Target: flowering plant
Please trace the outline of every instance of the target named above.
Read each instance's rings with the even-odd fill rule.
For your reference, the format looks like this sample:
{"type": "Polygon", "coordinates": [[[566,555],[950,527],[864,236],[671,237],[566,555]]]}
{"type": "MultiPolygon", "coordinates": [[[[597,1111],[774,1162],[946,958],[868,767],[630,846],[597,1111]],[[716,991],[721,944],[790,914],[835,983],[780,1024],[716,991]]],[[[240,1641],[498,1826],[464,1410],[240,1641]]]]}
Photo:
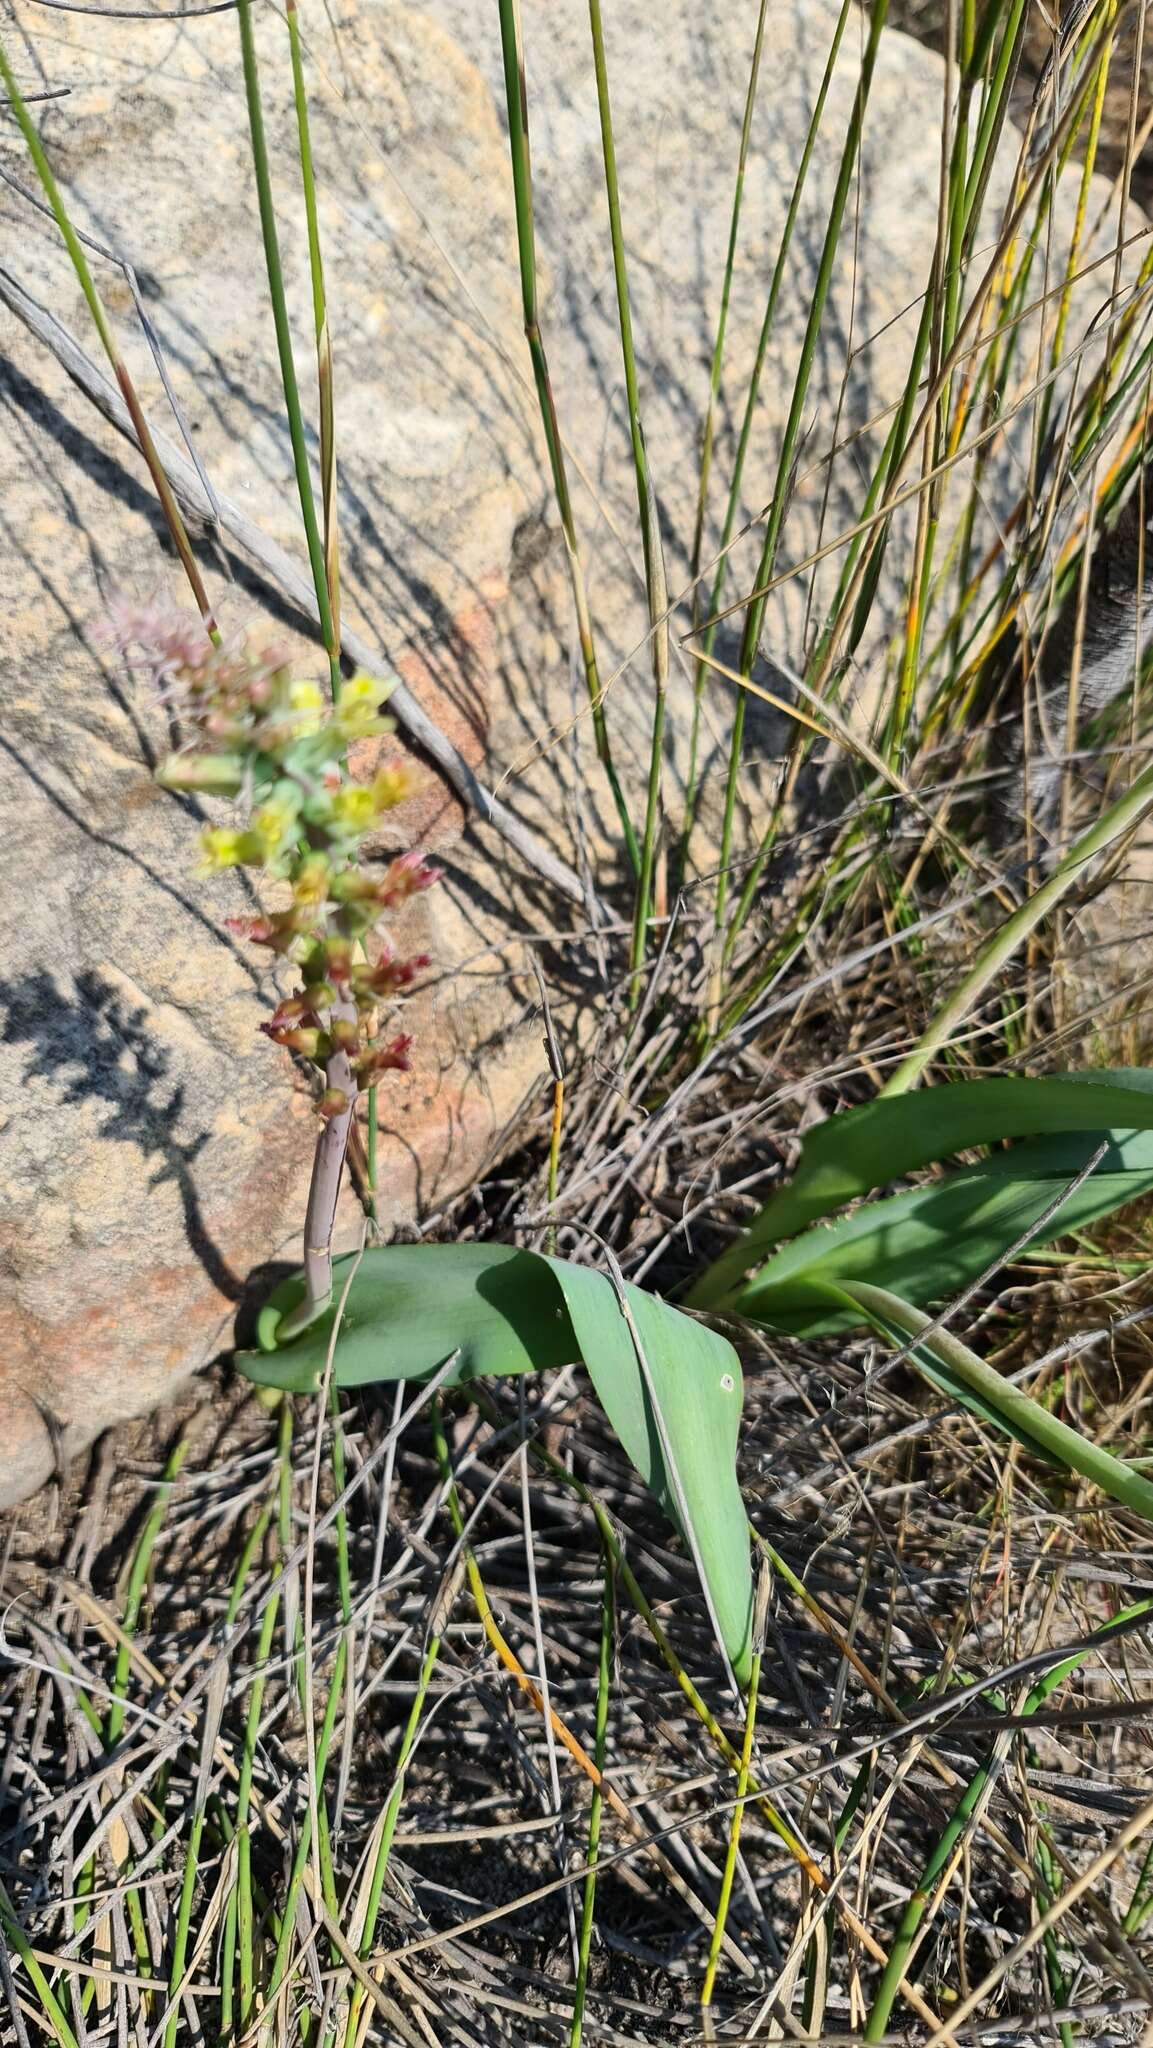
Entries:
{"type": "Polygon", "coordinates": [[[437,877],[419,854],[402,855],[378,869],[364,858],[367,835],[412,788],[406,769],[385,765],[365,784],[349,776],[348,745],[388,732],[386,684],[357,674],[330,705],[316,684],[296,679],[284,658],[220,644],[197,625],[124,609],[115,621],[121,644],[139,647],[189,736],[156,772],[166,788],[236,798],[246,813],[235,827],[206,826],[201,836],[205,872],[245,866],[265,872],[283,892],[276,906],[230,922],[232,931],[295,965],[300,981],[260,1028],[274,1041],[309,1061],[322,1076],[321,1117],[305,1221],[303,1271],[284,1281],[261,1310],[257,1352],[238,1354],[238,1369],[259,1385],[311,1391],[331,1372],[336,1386],[384,1378],[429,1378],[448,1384],[489,1372],[521,1372],[585,1359],[607,1413],[632,1459],[692,1546],[715,1630],[738,1677],[749,1675],[752,1603],[747,1519],[734,1473],[741,1368],[728,1340],[625,1282],[614,1260],[611,1276],[553,1258],[494,1244],[378,1245],[342,1264],[341,1329],[334,1309],[332,1230],[358,1091],[385,1070],[406,1066],[410,1040],[380,1028],[380,1012],[412,984],[427,958],[398,959],[381,924],[390,910],[437,877]]]}
{"type": "Polygon", "coordinates": [[[392,910],[439,879],[439,872],[418,853],[406,853],[379,867],[365,863],[364,844],[383,816],[413,792],[413,777],[403,764],[382,765],[368,784],[349,777],[348,746],[394,729],[382,710],[390,685],[361,673],[344,683],[334,704],[312,680],[299,679],[282,653],[254,651],[243,638],[227,644],[211,639],[199,622],[152,607],[120,605],[113,612],[113,629],[124,651],[136,650],[189,734],[187,743],[161,763],[156,777],[167,789],[240,799],[248,815],[237,827],[206,826],[201,835],[202,873],[253,867],[283,885],[284,901],[261,914],[227,920],[229,930],[297,966],[300,982],[259,1028],[272,1040],[308,1061],[323,1079],[318,1104],[324,1127],[318,1138],[305,1227],[305,1296],[296,1326],[303,1328],[323,1312],[331,1298],[331,1234],[358,1090],[372,1089],[382,1072],[407,1069],[411,1038],[385,1027],[381,1019],[429,962],[429,955],[398,958],[383,922],[392,910]]]}

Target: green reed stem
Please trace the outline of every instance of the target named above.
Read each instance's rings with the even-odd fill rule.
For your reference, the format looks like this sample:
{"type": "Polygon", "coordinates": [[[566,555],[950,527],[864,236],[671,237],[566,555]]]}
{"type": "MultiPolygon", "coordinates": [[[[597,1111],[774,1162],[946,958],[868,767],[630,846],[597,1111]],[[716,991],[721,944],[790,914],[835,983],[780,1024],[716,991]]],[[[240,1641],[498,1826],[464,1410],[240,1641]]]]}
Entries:
{"type": "Polygon", "coordinates": [[[730,1906],[742,1828],[750,1782],[763,1651],[764,1625],[769,1583],[768,1566],[763,1564],[758,1586],[744,1732],[735,1788],[735,1803],[731,1812],[726,1852],[708,1958],[700,1996],[701,2007],[711,2006],[730,1906]]]}
{"type": "MultiPolygon", "coordinates": [[[[263,115],[258,62],[252,20],[252,0],[237,0],[237,13],[252,157],[268,283],[296,480],[323,643],[332,661],[334,647],[339,652],[327,578],[324,547],[317,519],[308,454],[306,432],[295,367],[263,115]]],[[[339,665],[334,671],[334,690],[338,692],[339,665]]]]}
{"type": "Polygon", "coordinates": [[[326,643],[334,699],[340,692],[340,563],[337,494],[333,356],[325,280],[297,0],[286,0],[285,15],[289,38],[300,165],[307,227],[317,364],[318,396],[318,423],[325,579],[330,615],[330,633],[326,643]]]}
{"type": "Polygon", "coordinates": [[[215,619],[179,506],[161,462],[133,382],[120,350],[86,257],[29,111],[11,69],[4,45],[0,41],[0,80],[21,132],[91,314],[99,338],[125,402],[136,439],[158,495],[164,519],[207,631],[215,642],[220,639],[215,619]]]}
{"type": "MultiPolygon", "coordinates": [[[[142,1607],[154,1548],[162,1529],[174,1485],[187,1452],[187,1442],[181,1441],[169,1457],[151,1510],[143,1526],[130,1566],[108,1708],[100,1731],[106,1748],[112,1749],[119,1740],[124,1725],[128,1687],[132,1669],[132,1643],[142,1607]]],[[[136,1888],[127,1886],[125,1899],[127,1913],[141,1969],[150,1972],[154,1963],[136,1888]]],[[[87,1925],[92,1913],[86,1900],[95,1886],[96,1865],[89,1861],[77,1874],[75,1926],[77,1932],[87,1925]]],[[[96,1979],[88,1979],[80,1991],[80,2007],[87,2013],[96,1996],[96,1979]]]]}
{"type": "Polygon", "coordinates": [[[641,864],[640,850],[614,764],[608,735],[594,639],[559,424],[539,315],[531,161],[529,144],[527,94],[519,0],[498,0],[522,301],[523,324],[532,367],[556,502],[565,540],[579,638],[597,753],[611,790],[633,874],[639,877],[641,864]]]}
{"type": "Polygon", "coordinates": [[[1083,1478],[1147,1521],[1153,1521],[1153,1484],[1135,1468],[1100,1447],[1050,1413],[1042,1404],[1012,1384],[947,1329],[934,1326],[933,1319],[886,1289],[855,1281],[830,1284],[829,1295],[853,1303],[882,1335],[906,1348],[911,1362],[936,1386],[972,1397],[985,1419],[1029,1446],[1034,1453],[1083,1478]]]}
{"type": "MultiPolygon", "coordinates": [[[[993,96],[986,95],[970,166],[967,161],[971,101],[983,75],[1002,14],[999,4],[986,7],[972,50],[971,62],[962,70],[952,175],[965,181],[961,251],[970,251],[979,219],[979,207],[992,167],[995,141],[999,138],[1008,109],[1009,66],[1000,59],[1014,48],[1025,0],[1012,0],[1012,28],[999,47],[996,75],[1001,84],[993,96]]],[[[902,398],[863,502],[862,517],[868,520],[888,493],[904,463],[921,380],[940,309],[932,285],[925,295],[902,398]]],[[[832,653],[833,637],[854,586],[861,555],[867,547],[870,553],[845,638],[845,653],[853,654],[871,616],[891,524],[887,521],[850,542],[828,619],[813,662],[818,674],[823,674],[832,653]]],[[[958,265],[946,266],[944,282],[948,294],[959,294],[961,281],[958,265]]],[[[951,215],[950,234],[955,247],[956,218],[951,215]]]]}
{"type": "Polygon", "coordinates": [[[667,592],[657,503],[648,462],[640,411],[627,265],[622,222],[614,136],[600,0],[588,0],[620,336],[639,519],[641,529],[649,618],[654,697],[646,807],[632,940],[630,1000],[634,1008],[640,997],[640,972],[645,954],[659,824],[668,666],[667,592]]]}
{"type": "MultiPolygon", "coordinates": [[[[1075,217],[1067,258],[1065,287],[1060,300],[1049,352],[1050,368],[1055,369],[1062,360],[1073,295],[1073,279],[1078,267],[1098,149],[1113,49],[1107,46],[1103,51],[1087,90],[1091,95],[1088,132],[1081,169],[1075,217]]],[[[1042,396],[1036,437],[1038,449],[1044,447],[1056,390],[1055,384],[1049,384],[1042,396]]],[[[1115,0],[1110,12],[1116,14],[1115,0]]]]}
{"type": "MultiPolygon", "coordinates": [[[[838,258],[847,203],[857,165],[866,110],[889,0],[875,0],[864,54],[814,286],[777,469],[774,490],[755,581],[758,592],[747,607],[737,670],[743,678],[751,677],[759,650],[767,601],[766,586],[772,578],[783,524],[790,500],[793,467],[798,450],[805,407],[834,269],[838,258]]],[[[722,828],[715,914],[716,929],[723,929],[746,710],[745,693],[740,692],[735,706],[722,828]]],[[[772,847],[763,844],[741,900],[750,902],[772,847]]]]}
{"type": "Polygon", "coordinates": [[[1153,763],[1137,776],[1129,791],[1107,808],[1095,824],[1078,838],[1050,876],[988,939],[954,992],[937,1011],[915,1048],[879,1092],[885,1097],[910,1091],[1028,936],[1061,901],[1089,863],[1132,829],[1153,804],[1153,763]]]}
{"type": "Polygon", "coordinates": [[[756,416],[763,372],[792,241],[836,63],[854,0],[843,0],[806,135],[777,254],[745,398],[740,431],[708,607],[708,620],[694,676],[694,703],[690,742],[681,866],[687,867],[688,850],[699,798],[699,734],[703,692],[709,673],[707,658],[713,651],[717,629],[715,614],[720,610],[729,564],[729,552],[739,514],[744,471],[756,416]]]}
{"type": "MultiPolygon", "coordinates": [[[[931,340],[934,367],[953,345],[958,321],[963,280],[967,225],[966,204],[969,96],[959,95],[956,133],[948,132],[949,110],[945,115],[949,160],[942,172],[942,197],[928,298],[933,308],[931,340]]],[[[930,485],[918,498],[916,540],[902,661],[896,691],[886,724],[885,749],[890,766],[904,767],[907,737],[921,675],[925,625],[931,597],[934,553],[939,524],[940,482],[930,485]]],[[[925,469],[932,473],[948,445],[952,387],[945,383],[932,427],[925,430],[925,469]]],[[[951,73],[946,73],[945,90],[951,91],[951,73]]]]}
{"type": "MultiPolygon", "coordinates": [[[[1079,110],[1075,102],[1060,118],[1046,153],[1020,184],[1005,213],[996,247],[980,285],[958,323],[952,348],[945,353],[929,383],[915,427],[909,430],[928,338],[933,294],[927,294],[903,406],[886,443],[885,453],[866,498],[865,518],[869,523],[850,546],[834,604],[811,673],[812,688],[819,691],[847,629],[847,651],[852,653],[870,613],[891,521],[891,510],[909,494],[897,490],[913,441],[919,438],[953,375],[970,334],[979,324],[1013,242],[1022,230],[1030,206],[1051,180],[1052,169],[1074,130],[1079,110]],[[884,492],[884,517],[873,519],[884,492]]],[[[1011,62],[1002,81],[1002,104],[993,129],[983,129],[989,157],[982,176],[987,179],[1007,109],[1013,70],[1011,62]]],[[[971,254],[985,184],[979,179],[967,189],[972,200],[966,240],[966,254],[971,254]]],[[[1019,42],[1024,0],[1013,0],[1014,50],[1019,42]]]]}
{"type": "Polygon", "coordinates": [[[729,310],[754,109],[758,87],[768,0],[761,0],[745,98],[725,264],[710,373],[709,389],[703,426],[697,505],[691,556],[691,575],[694,586],[694,618],[697,612],[697,581],[700,575],[713,451],[716,413],[722,374],[729,310]]]}
{"type": "MultiPolygon", "coordinates": [[[[236,1796],[234,1831],[237,1853],[235,1883],[225,1907],[221,1944],[221,2034],[226,2036],[234,2020],[234,1999],[240,2031],[247,2027],[253,2015],[256,1991],[253,1894],[249,1816],[256,1761],[258,1736],[266,1683],[265,1674],[274,1643],[281,1597],[278,1591],[271,1596],[263,1612],[255,1653],[253,1676],[243,1733],[236,1796]]],[[[293,1415],[290,1400],[282,1403],[279,1432],[279,1458],[281,1475],[290,1470],[293,1415]]],[[[278,1527],[276,1554],[285,1554],[283,1526],[278,1527]]]]}
{"type": "MultiPolygon", "coordinates": [[[[375,1944],[377,1922],[397,1824],[402,1808],[408,1767],[414,1752],[428,1697],[429,1688],[451,1614],[456,1588],[462,1574],[457,1570],[442,1590],[432,1614],[426,1647],[395,1764],[393,1781],[383,1816],[366,1901],[359,1952],[362,1959],[368,1959],[375,1944]]],[[[345,2035],[346,2048],[354,2048],[367,1993],[363,1985],[357,1985],[351,1996],[345,2035]]]]}
{"type": "MultiPolygon", "coordinates": [[[[586,1866],[578,1944],[577,1969],[568,2048],[582,2048],[589,1973],[604,1795],[599,1780],[592,1787],[585,1860],[586,1866]]],[[[594,1728],[593,1761],[598,1774],[604,1775],[615,1627],[614,1565],[610,1551],[602,1544],[603,1595],[594,1728]]]]}
{"type": "Polygon", "coordinates": [[[15,1910],[4,1887],[0,1883],[0,1929],[22,1964],[37,1995],[49,2030],[61,2048],[79,2048],[76,2036],[16,1916],[15,1910]]]}
{"type": "MultiPolygon", "coordinates": [[[[343,1629],[337,1645],[315,1757],[315,1778],[317,1790],[317,1847],[322,1897],[334,1921],[338,1912],[327,1812],[323,1802],[323,1786],[349,1660],[351,1599],[347,1514],[342,1506],[335,1521],[338,1587],[343,1629]]],[[[280,1994],[291,1971],[291,1951],[298,1899],[312,1851],[312,1812],[306,1802],[287,1888],[265,2010],[271,2015],[274,1999],[280,1994]]],[[[344,1493],[346,1477],[343,1437],[339,1418],[338,1393],[335,1383],[331,1389],[333,1423],[333,1484],[338,1497],[344,1493]]],[[[304,1644],[300,1655],[311,1653],[309,1644],[304,1644]]],[[[308,1697],[302,1685],[301,1697],[308,1697]]]]}
{"type": "MultiPolygon", "coordinates": [[[[172,2006],[163,2036],[164,2048],[174,2048],[181,2026],[181,2008],[177,1994],[185,1973],[189,1932],[199,1869],[199,1854],[207,1814],[206,1797],[210,1758],[206,1754],[202,1758],[186,1849],[169,1974],[169,2000],[172,2006]]],[[[226,1630],[233,1625],[237,1617],[252,1564],[263,1543],[272,1514],[272,1506],[268,1503],[258,1517],[242,1550],[224,1618],[226,1630]]]]}
{"type": "Polygon", "coordinates": [[[176,1481],[188,1451],[188,1442],[181,1439],[166,1463],[154,1504],[145,1522],[133,1556],[127,1583],[121,1627],[122,1637],[118,1647],[104,1736],[106,1747],[113,1748],[123,1729],[128,1682],[132,1667],[130,1640],[135,1632],[143,1602],[152,1555],[163,1525],[176,1481]]]}
{"type": "MultiPolygon", "coordinates": [[[[1062,1887],[1060,1869],[1052,1852],[1051,1837],[1047,1828],[1042,1825],[1039,1829],[1034,1856],[1037,1904],[1041,1913],[1045,1913],[1055,1901],[1062,1887]]],[[[1070,1984],[1061,1960],[1060,1949],[1055,1930],[1050,1928],[1044,1938],[1043,1946],[1050,1998],[1055,2006],[1061,2007],[1069,2000],[1070,1984]]],[[[1076,2033],[1068,2021],[1058,2023],[1058,2032],[1063,2048],[1074,2048],[1076,2033]]]]}
{"type": "Polygon", "coordinates": [[[1122,1922],[1122,1931],[1127,1938],[1139,1932],[1153,1912],[1153,1841],[1146,1852],[1130,1904],[1122,1922]]]}
{"type": "MultiPolygon", "coordinates": [[[[285,1895],[280,1928],[265,2005],[269,2026],[273,2025],[273,2005],[285,1987],[292,1968],[292,1944],[295,1932],[296,1910],[312,1848],[312,1824],[306,1801],[300,1824],[300,1832],[285,1895]]],[[[316,1773],[318,1784],[322,1783],[332,1743],[343,1686],[348,1646],[348,1635],[342,1635],[337,1647],[322,1725],[316,1748],[316,1773]]],[[[269,2044],[279,2037],[266,2031],[264,2038],[269,2044]]],[[[334,1902],[326,1896],[325,1902],[332,1913],[334,1902]]]]}

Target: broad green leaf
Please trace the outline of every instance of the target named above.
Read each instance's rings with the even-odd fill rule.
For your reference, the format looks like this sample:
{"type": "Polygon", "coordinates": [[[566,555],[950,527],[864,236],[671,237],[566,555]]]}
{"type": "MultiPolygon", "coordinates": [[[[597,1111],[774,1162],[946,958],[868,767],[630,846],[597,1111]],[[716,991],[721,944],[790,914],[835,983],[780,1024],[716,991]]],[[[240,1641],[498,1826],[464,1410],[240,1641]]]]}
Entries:
{"type": "Polygon", "coordinates": [[[748,1319],[799,1334],[816,1335],[850,1327],[859,1317],[829,1307],[827,1285],[870,1282],[923,1307],[961,1292],[995,1264],[1036,1225],[1031,1243],[1043,1243],[1087,1224],[1153,1189],[1153,1131],[1110,1132],[1109,1148],[1091,1176],[1062,1203],[1059,1197],[1097,1152],[1103,1133],[1062,1134],[1022,1143],[974,1168],[960,1171],[891,1198],[867,1204],[832,1225],[816,1225],[776,1252],[733,1296],[732,1307],[748,1319]]]}
{"type": "MultiPolygon", "coordinates": [[[[713,1622],[738,1679],[749,1670],[752,1588],[747,1519],[734,1472],[742,1395],[740,1364],[728,1340],[628,1283],[619,1292],[604,1274],[502,1245],[383,1246],[364,1253],[351,1278],[334,1351],[334,1379],[339,1386],[430,1377],[455,1356],[448,1383],[584,1362],[609,1420],[634,1465],[688,1543],[700,1574],[713,1622]]],[[[240,1354],[236,1364],[254,1382],[297,1392],[315,1390],[323,1376],[337,1312],[354,1259],[334,1265],[334,1308],[283,1349],[276,1349],[277,1322],[303,1297],[300,1275],[279,1287],[260,1319],[260,1351],[240,1354]]]]}
{"type": "Polygon", "coordinates": [[[544,1261],[532,1253],[498,1245],[466,1244],[453,1246],[399,1245],[367,1250],[357,1264],[354,1256],[334,1261],[333,1306],[295,1340],[277,1349],[276,1325],[304,1296],[302,1277],[296,1273],[278,1287],[261,1314],[258,1330],[260,1352],[239,1354],[238,1366],[254,1382],[297,1392],[315,1391],[324,1372],[337,1314],[352,1267],[357,1265],[342,1313],[333,1370],[340,1387],[432,1377],[455,1352],[459,1356],[445,1383],[454,1384],[484,1375],[510,1375],[557,1367],[575,1360],[572,1327],[544,1261]]]}
{"type": "Polygon", "coordinates": [[[951,1157],[962,1149],[1041,1133],[1153,1129],[1153,1070],[1126,1069],[1110,1072],[1070,1074],[1049,1078],[996,1077],[878,1099],[826,1121],[805,1136],[796,1173],[766,1204],[739,1242],[705,1270],[685,1299],[694,1308],[731,1306],[737,1284],[776,1244],[847,1203],[926,1164],[951,1157]]]}

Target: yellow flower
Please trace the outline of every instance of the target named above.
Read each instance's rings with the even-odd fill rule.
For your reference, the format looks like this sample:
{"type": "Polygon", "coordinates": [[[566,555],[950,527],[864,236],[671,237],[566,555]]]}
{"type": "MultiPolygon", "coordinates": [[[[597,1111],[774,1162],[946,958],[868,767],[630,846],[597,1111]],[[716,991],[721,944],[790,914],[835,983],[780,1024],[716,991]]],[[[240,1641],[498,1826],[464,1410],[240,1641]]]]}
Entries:
{"type": "Polygon", "coordinates": [[[334,725],[346,740],[365,738],[391,730],[391,722],[379,716],[381,706],[390,693],[391,683],[359,673],[343,683],[334,713],[334,725]]]}
{"type": "Polygon", "coordinates": [[[325,708],[325,699],[320,687],[314,682],[306,680],[293,680],[288,689],[288,706],[298,731],[302,734],[315,732],[321,724],[325,708]]]}
{"type": "Polygon", "coordinates": [[[414,777],[407,768],[397,763],[381,768],[371,786],[373,797],[378,813],[392,809],[412,794],[415,787],[414,777]]]}
{"type": "Polygon", "coordinates": [[[283,849],[286,843],[295,837],[298,824],[298,803],[288,796],[272,796],[253,815],[253,828],[267,859],[274,859],[283,849]]]}
{"type": "Polygon", "coordinates": [[[165,788],[177,791],[203,791],[224,795],[237,795],[242,787],[244,768],[243,760],[236,755],[185,752],[170,755],[156,771],[156,780],[165,788]]]}
{"type": "Polygon", "coordinates": [[[372,677],[364,672],[357,672],[354,676],[343,683],[340,692],[340,705],[356,703],[369,704],[375,709],[379,709],[390,693],[393,686],[390,681],[372,677]]]}
{"type": "Polygon", "coordinates": [[[331,814],[333,821],[343,832],[354,835],[362,834],[370,828],[377,814],[377,806],[372,788],[361,785],[350,785],[342,788],[333,795],[331,801],[331,814]]]}
{"type": "Polygon", "coordinates": [[[241,832],[224,828],[205,828],[201,835],[202,863],[201,872],[207,874],[222,871],[241,864],[259,864],[264,858],[263,843],[253,832],[241,832]]]}
{"type": "Polygon", "coordinates": [[[323,854],[313,853],[306,857],[297,869],[293,883],[293,894],[297,903],[310,906],[323,903],[327,899],[330,879],[330,869],[328,861],[323,854]]]}

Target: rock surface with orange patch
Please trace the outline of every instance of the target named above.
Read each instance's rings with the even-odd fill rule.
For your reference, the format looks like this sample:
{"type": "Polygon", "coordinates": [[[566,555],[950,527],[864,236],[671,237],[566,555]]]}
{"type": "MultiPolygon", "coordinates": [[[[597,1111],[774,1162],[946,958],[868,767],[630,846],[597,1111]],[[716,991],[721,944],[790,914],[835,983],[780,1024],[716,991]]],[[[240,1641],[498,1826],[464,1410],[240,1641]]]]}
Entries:
{"type": "MultiPolygon", "coordinates": [[[[146,1408],[231,1345],[238,1305],[296,1262],[316,1126],[307,1084],[257,1030],[277,996],[266,958],[230,938],[224,921],[252,906],[242,877],[195,878],[201,806],[158,790],[150,766],[172,745],[167,710],[100,638],[105,602],[116,591],[188,600],[164,551],[142,467],[25,332],[3,314],[6,406],[0,414],[1,532],[5,558],[0,838],[0,1505],[21,1497],[110,1423],[146,1408]]],[[[371,4],[312,29],[313,142],[334,306],[345,612],[478,768],[488,754],[493,626],[517,527],[539,487],[523,435],[518,479],[502,445],[508,411],[468,306],[446,304],[444,260],[429,221],[450,221],[466,268],[493,250],[493,222],[471,195],[503,187],[506,151],[489,89],[444,33],[409,9],[371,4]]],[[[48,30],[28,16],[28,50],[71,87],[68,120],[38,111],[46,145],[79,225],[130,259],[211,483],[299,556],[299,512],[270,327],[233,16],[143,24],[61,14],[48,30]]],[[[519,899],[499,847],[468,845],[459,801],[419,763],[418,791],[389,818],[380,853],[421,845],[446,865],[446,880],[395,920],[397,950],[430,953],[434,964],[402,1020],[415,1039],[411,1074],[386,1076],[380,1090],[381,1225],[408,1224],[474,1177],[545,1069],[517,976],[524,953],[507,939],[519,899]]],[[[267,15],[257,26],[291,316],[301,338],[311,331],[307,250],[299,228],[293,110],[282,23],[267,15]]],[[[53,226],[6,188],[0,208],[23,283],[98,355],[86,308],[53,226]]],[[[207,546],[203,563],[224,627],[282,641],[316,674],[317,649],[258,581],[229,582],[207,546]]],[[[122,272],[93,259],[151,417],[176,432],[122,272]]],[[[483,315],[503,350],[519,341],[515,272],[510,268],[483,315]]],[[[345,1191],[337,1246],[356,1242],[361,1210],[345,1191]]],[[[298,364],[307,410],[315,412],[305,353],[298,364]]]]}
{"type": "MultiPolygon", "coordinates": [[[[395,664],[399,675],[475,773],[486,772],[491,688],[497,639],[494,612],[507,591],[497,578],[486,579],[486,601],[470,607],[454,620],[450,630],[436,646],[405,649],[395,664]]],[[[385,738],[354,743],[348,758],[353,779],[369,783],[381,765],[397,761],[408,767],[414,782],[413,796],[395,813],[387,813],[367,844],[369,851],[394,854],[416,843],[431,854],[456,843],[466,824],[465,807],[456,793],[426,767],[398,733],[385,738]]]]}
{"type": "MultiPolygon", "coordinates": [[[[143,466],[79,395],[50,354],[3,313],[0,536],[4,565],[0,692],[0,1501],[18,1498],[106,1425],[148,1405],[230,1343],[236,1299],[275,1261],[296,1261],[314,1125],[287,1061],[257,1036],[275,991],[224,926],[247,902],[237,878],[194,880],[197,805],[159,792],[149,768],[171,742],[165,708],[123,672],[97,631],[109,595],[179,589],[143,466]]],[[[571,861],[578,842],[606,892],[623,871],[612,808],[597,772],[567,582],[524,343],[494,9],[471,0],[340,0],[310,14],[305,58],[334,347],[345,614],[530,823],[571,861]]],[[[101,249],[128,260],[196,451],[212,484],[303,562],[299,507],[268,306],[233,12],[169,11],[145,21],[17,3],[12,47],[38,100],[35,115],[151,418],[178,435],[126,274],[101,249]]],[[[691,554],[699,450],[754,11],[667,0],[656,10],[606,10],[645,426],[673,593],[691,554]]],[[[641,810],[651,722],[644,597],[585,9],[525,8],[544,323],[589,579],[617,763],[641,810]]],[[[531,884],[491,837],[474,844],[455,799],[430,778],[382,835],[382,851],[424,843],[450,872],[396,933],[398,944],[433,954],[436,976],[409,1009],[418,1065],[382,1090],[384,1222],[410,1219],[470,1178],[546,1071],[515,932],[582,921],[531,884]]],[[[899,36],[884,41],[860,155],[861,203],[832,283],[788,537],[795,561],[822,528],[851,525],[861,490],[863,430],[902,389],[937,206],[942,63],[899,36]],[[835,434],[853,429],[830,475],[821,463],[835,434]]],[[[752,137],[715,464],[725,482],[772,262],[839,7],[836,0],[789,0],[769,10],[763,77],[773,82],[752,137]]],[[[771,496],[775,459],[860,61],[862,17],[845,37],[804,199],[750,449],[747,514],[771,496]]],[[[288,303],[305,411],[315,421],[311,294],[283,17],[273,7],[254,14],[288,303]]],[[[51,220],[4,184],[0,223],[24,285],[97,355],[88,309],[51,220]]],[[[224,626],[278,635],[316,669],[316,652],[270,589],[200,538],[203,567],[224,626]]],[[[831,559],[812,586],[793,580],[772,593],[765,644],[796,662],[839,565],[831,559]]],[[[673,650],[666,737],[673,810],[692,723],[692,672],[673,650]]],[[[789,727],[749,717],[746,811],[755,828],[760,759],[772,769],[789,727]]],[[[705,765],[724,758],[732,708],[728,685],[705,691],[705,765]]],[[[599,952],[564,949],[583,999],[604,985],[599,952]]],[[[734,560],[733,587],[750,587],[760,540],[754,525],[734,560]]],[[[893,590],[881,591],[879,643],[895,615],[893,590]]],[[[991,206],[1009,187],[1005,162],[990,181],[991,206]]],[[[706,799],[700,863],[715,856],[706,799]]]]}

